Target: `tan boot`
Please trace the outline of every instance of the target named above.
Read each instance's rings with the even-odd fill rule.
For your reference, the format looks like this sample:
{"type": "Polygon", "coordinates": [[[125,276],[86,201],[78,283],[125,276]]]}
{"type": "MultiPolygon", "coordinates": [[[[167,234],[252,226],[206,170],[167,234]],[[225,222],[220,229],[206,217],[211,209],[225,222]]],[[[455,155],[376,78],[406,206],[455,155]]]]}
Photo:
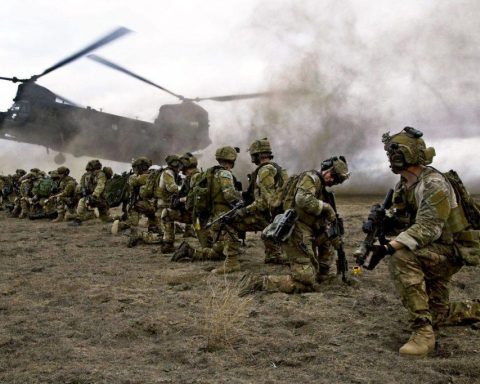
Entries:
{"type": "Polygon", "coordinates": [[[435,335],[433,329],[431,325],[426,325],[418,329],[413,332],[408,342],[402,346],[399,350],[399,355],[406,357],[422,357],[433,351],[435,346],[435,335]]]}
{"type": "Polygon", "coordinates": [[[215,268],[212,272],[212,273],[219,274],[226,274],[235,272],[240,271],[240,263],[238,260],[237,256],[227,256],[223,265],[218,268],[215,268]]]}

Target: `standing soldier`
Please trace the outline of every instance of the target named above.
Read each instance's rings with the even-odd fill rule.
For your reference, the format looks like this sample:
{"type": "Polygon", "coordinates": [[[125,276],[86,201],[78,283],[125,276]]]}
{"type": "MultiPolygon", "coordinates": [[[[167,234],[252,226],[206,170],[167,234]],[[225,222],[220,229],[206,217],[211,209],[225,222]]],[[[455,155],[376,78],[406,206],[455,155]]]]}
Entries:
{"type": "MultiPolygon", "coordinates": [[[[243,194],[245,202],[247,206],[237,211],[232,224],[240,231],[262,231],[272,220],[275,214],[275,209],[274,205],[277,199],[277,194],[288,178],[286,171],[273,161],[273,155],[270,143],[267,138],[263,138],[252,143],[249,149],[252,161],[257,167],[254,172],[250,176],[250,183],[247,191],[243,194]]],[[[284,264],[288,261],[283,257],[281,247],[270,240],[264,240],[265,250],[265,263],[284,264]]]]}
{"type": "Polygon", "coordinates": [[[435,336],[433,328],[442,325],[453,325],[471,321],[480,321],[480,302],[449,302],[449,287],[452,276],[459,271],[464,262],[471,262],[471,257],[475,257],[477,264],[480,257],[479,230],[473,230],[462,206],[464,202],[456,197],[456,192],[445,175],[427,165],[431,163],[435,152],[433,148],[426,148],[422,132],[410,127],[405,127],[401,132],[392,136],[384,134],[383,141],[392,172],[401,176],[393,195],[393,222],[397,223],[396,237],[385,245],[373,245],[371,260],[376,260],[367,267],[371,270],[385,255],[390,255],[390,271],[403,304],[409,312],[412,333],[410,339],[399,350],[400,355],[415,357],[424,356],[433,351],[435,344],[435,336]]]}
{"type": "Polygon", "coordinates": [[[169,216],[169,208],[173,197],[178,194],[180,187],[178,182],[181,165],[180,157],[176,155],[168,155],[165,160],[167,164],[167,168],[162,173],[160,177],[156,193],[158,197],[157,207],[160,214],[163,233],[163,241],[161,247],[162,253],[171,253],[175,251],[174,243],[175,239],[175,223],[169,216]]]}
{"type": "Polygon", "coordinates": [[[88,162],[86,168],[86,173],[81,177],[80,188],[81,197],[78,203],[76,212],[77,216],[71,224],[75,226],[81,225],[82,221],[88,220],[88,212],[96,208],[98,209],[100,219],[105,222],[110,221],[108,204],[105,199],[104,194],[105,186],[107,178],[102,169],[102,163],[96,159],[88,162]]]}
{"type": "MultiPolygon", "coordinates": [[[[231,170],[233,169],[239,150],[229,146],[217,148],[215,155],[219,165],[211,168],[204,172],[206,184],[203,188],[206,194],[206,200],[210,209],[210,213],[209,218],[213,221],[239,204],[242,200],[241,192],[236,189],[234,177],[231,170]]],[[[184,242],[182,244],[172,257],[172,261],[179,261],[188,259],[193,261],[198,260],[217,260],[225,258],[224,264],[220,267],[213,270],[212,273],[223,274],[235,272],[240,270],[240,263],[238,259],[240,252],[240,243],[236,229],[227,223],[217,223],[211,226],[211,231],[214,238],[214,242],[212,247],[197,249],[192,248],[188,243],[184,242]]],[[[194,198],[199,199],[197,194],[194,198]]]]}
{"type": "Polygon", "coordinates": [[[322,162],[321,171],[313,170],[302,173],[292,191],[292,196],[286,196],[284,208],[289,209],[294,208],[298,218],[285,248],[290,264],[290,275],[270,275],[266,276],[246,275],[241,279],[241,296],[259,290],[295,293],[313,291],[316,285],[325,280],[328,276],[335,252],[331,241],[326,234],[328,227],[336,218],[336,213],[331,205],[326,200],[326,188],[343,183],[349,176],[347,162],[343,156],[329,158],[322,162]]]}
{"type": "Polygon", "coordinates": [[[66,212],[68,212],[69,216],[73,216],[75,212],[76,202],[76,189],[77,183],[73,177],[69,176],[70,170],[64,166],[60,166],[56,171],[58,178],[58,193],[48,199],[53,201],[56,207],[57,213],[57,218],[52,221],[55,222],[63,222],[66,218],[66,212]]]}

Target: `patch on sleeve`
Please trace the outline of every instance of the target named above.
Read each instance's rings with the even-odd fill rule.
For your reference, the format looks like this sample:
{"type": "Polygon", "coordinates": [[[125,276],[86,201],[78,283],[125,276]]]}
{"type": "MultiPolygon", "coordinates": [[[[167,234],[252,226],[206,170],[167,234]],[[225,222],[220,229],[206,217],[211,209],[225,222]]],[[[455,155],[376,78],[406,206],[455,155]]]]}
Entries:
{"type": "Polygon", "coordinates": [[[220,170],[219,173],[219,177],[221,178],[233,180],[233,176],[231,172],[224,170],[220,170]]]}

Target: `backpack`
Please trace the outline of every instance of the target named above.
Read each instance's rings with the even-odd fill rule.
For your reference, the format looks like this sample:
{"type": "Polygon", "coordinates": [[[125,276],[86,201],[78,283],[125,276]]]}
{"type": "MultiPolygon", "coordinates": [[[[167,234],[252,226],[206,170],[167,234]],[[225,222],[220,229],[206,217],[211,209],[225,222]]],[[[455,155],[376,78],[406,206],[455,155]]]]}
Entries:
{"type": "Polygon", "coordinates": [[[201,218],[205,218],[209,216],[212,209],[213,204],[212,193],[213,177],[216,170],[217,170],[223,167],[219,166],[213,166],[200,174],[195,185],[190,191],[189,196],[187,200],[191,201],[191,204],[194,218],[200,217],[201,218]]]}
{"type": "Polygon", "coordinates": [[[107,181],[105,185],[104,195],[109,207],[115,207],[119,205],[126,200],[127,189],[128,185],[128,181],[129,175],[125,172],[121,175],[116,174],[107,181]]]}
{"type": "Polygon", "coordinates": [[[53,180],[49,177],[45,177],[47,178],[42,178],[35,184],[33,190],[32,188],[32,193],[40,197],[49,197],[52,191],[53,185],[53,180]]]}
{"type": "MultiPolygon", "coordinates": [[[[247,190],[243,193],[243,197],[246,205],[252,204],[255,198],[254,195],[255,185],[258,174],[262,167],[268,165],[272,165],[276,169],[276,173],[274,179],[274,185],[277,193],[279,192],[284,185],[286,181],[284,180],[286,173],[284,169],[280,167],[277,163],[273,162],[270,162],[260,165],[252,174],[248,175],[249,181],[249,185],[247,190]]],[[[274,196],[272,208],[278,208],[280,200],[275,196],[274,196]]]]}
{"type": "Polygon", "coordinates": [[[156,191],[159,183],[160,177],[165,168],[161,168],[159,169],[150,169],[148,175],[147,181],[146,181],[145,185],[141,186],[139,196],[140,194],[141,199],[148,200],[146,199],[158,198],[156,191]]]}
{"type": "Polygon", "coordinates": [[[451,170],[443,174],[449,182],[453,188],[458,202],[462,207],[465,214],[467,220],[474,230],[480,229],[480,206],[475,201],[465,187],[462,181],[455,170],[451,170]]]}

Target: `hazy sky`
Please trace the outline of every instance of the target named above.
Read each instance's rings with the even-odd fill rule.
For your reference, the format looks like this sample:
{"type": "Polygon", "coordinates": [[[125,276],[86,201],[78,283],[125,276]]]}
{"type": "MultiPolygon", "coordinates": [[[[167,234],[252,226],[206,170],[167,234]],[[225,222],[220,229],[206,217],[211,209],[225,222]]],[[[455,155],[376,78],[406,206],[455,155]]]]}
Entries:
{"type": "MultiPolygon", "coordinates": [[[[444,117],[445,109],[452,115],[469,116],[478,104],[478,73],[470,85],[466,79],[450,84],[442,66],[435,67],[436,56],[428,57],[428,65],[422,62],[430,52],[444,56],[443,42],[455,37],[461,43],[451,42],[453,46],[467,47],[460,53],[468,56],[465,66],[469,71],[478,46],[478,19],[469,13],[473,1],[405,0],[399,2],[376,0],[333,1],[329,0],[245,0],[125,1],[87,0],[79,1],[11,0],[2,2],[2,21],[0,25],[0,76],[30,77],[120,25],[130,28],[134,32],[97,51],[99,55],[106,57],[177,93],[190,97],[255,92],[269,89],[290,64],[295,67],[295,59],[305,53],[317,55],[319,73],[326,84],[346,81],[345,76],[358,69],[345,96],[352,99],[349,115],[365,110],[361,100],[372,110],[372,118],[386,125],[385,130],[400,130],[404,125],[418,124],[429,133],[441,131],[440,124],[459,126],[460,132],[467,130],[469,140],[453,140],[445,137],[432,140],[435,145],[477,158],[478,134],[470,122],[479,120],[477,115],[466,124],[463,120],[444,117]],[[472,93],[465,102],[458,100],[457,94],[465,89],[472,93]],[[418,78],[423,82],[422,88],[411,88],[412,81],[419,83],[418,78]],[[450,21],[449,29],[443,29],[442,16],[450,21]],[[471,49],[464,36],[473,39],[471,49]],[[420,75],[410,72],[418,66],[420,75]],[[459,13],[452,12],[458,4],[459,13]]],[[[40,79],[39,84],[78,103],[113,113],[153,121],[161,104],[175,102],[174,98],[156,89],[83,58],[40,79]]],[[[241,138],[246,126],[255,125],[254,110],[261,107],[263,100],[226,103],[205,102],[201,105],[209,111],[214,145],[238,137],[242,146],[247,137],[241,138]]],[[[46,168],[54,168],[53,154],[46,155],[44,148],[0,141],[0,171],[10,171],[18,166],[30,167],[41,160],[46,168]],[[6,159],[18,159],[14,165],[6,159]]],[[[0,110],[6,110],[12,103],[17,85],[0,81],[0,110]]],[[[380,158],[384,169],[386,164],[380,144],[370,152],[370,166],[380,158]]],[[[449,154],[439,153],[440,164],[448,168],[449,154]]],[[[69,156],[70,165],[80,173],[86,159],[74,164],[69,156]]],[[[462,75],[461,62],[448,63],[450,72],[454,67],[462,75]]],[[[469,176],[477,181],[470,168],[464,167],[469,176]]],[[[357,172],[369,172],[364,163],[357,172]]],[[[375,140],[382,128],[374,127],[375,140]]],[[[320,127],[309,130],[308,135],[314,135],[320,127]]]]}

